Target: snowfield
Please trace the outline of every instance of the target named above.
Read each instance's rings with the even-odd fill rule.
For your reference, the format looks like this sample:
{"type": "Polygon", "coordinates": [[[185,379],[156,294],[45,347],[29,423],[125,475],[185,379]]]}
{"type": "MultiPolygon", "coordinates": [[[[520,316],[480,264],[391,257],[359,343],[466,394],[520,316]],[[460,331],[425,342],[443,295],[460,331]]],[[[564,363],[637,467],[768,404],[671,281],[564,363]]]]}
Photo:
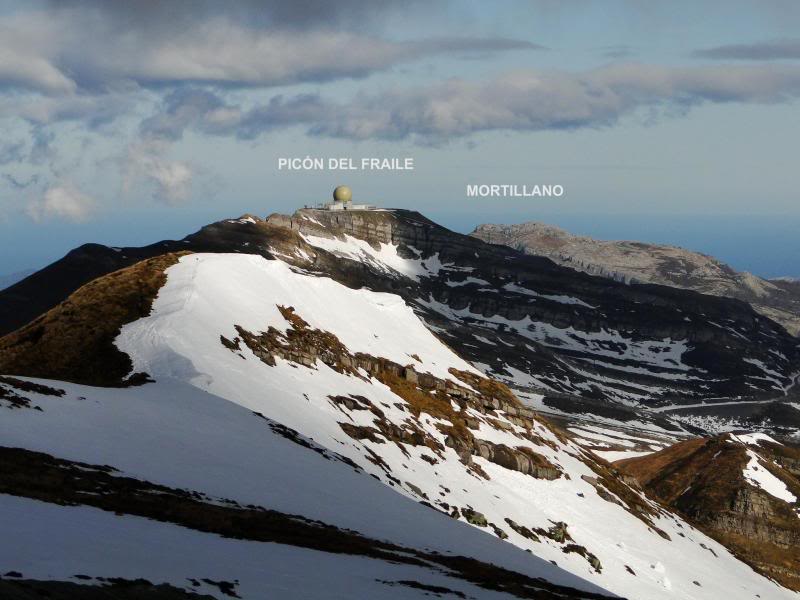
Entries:
{"type": "Polygon", "coordinates": [[[773,496],[790,504],[794,504],[797,500],[796,496],[790,492],[785,483],[769,471],[761,464],[764,460],[752,447],[758,448],[759,442],[764,441],[774,443],[779,443],[765,433],[753,433],[749,434],[729,434],[732,441],[745,445],[749,460],[743,471],[743,476],[749,484],[761,489],[773,496]]]}
{"type": "MultiPolygon", "coordinates": [[[[564,585],[598,591],[594,585],[480,531],[411,500],[343,462],[325,458],[273,432],[265,420],[242,407],[178,381],[166,381],[137,388],[105,389],[42,380],[67,392],[62,398],[29,394],[41,410],[15,410],[0,420],[0,436],[4,446],[21,447],[79,462],[113,465],[127,476],[311,518],[410,547],[470,556],[564,585]]],[[[136,577],[183,586],[189,577],[242,581],[243,598],[275,598],[264,590],[287,584],[279,597],[324,598],[353,584],[352,595],[371,598],[375,577],[408,579],[407,566],[387,573],[385,563],[265,543],[233,540],[135,517],[117,517],[90,507],[59,507],[30,500],[0,495],[0,528],[15,544],[0,544],[0,570],[16,570],[30,577],[65,580],[82,573],[98,577],[136,577]],[[353,573],[336,580],[336,569],[352,569],[353,573]]],[[[413,578],[437,584],[437,575],[420,570],[413,578]]],[[[465,592],[476,597],[493,597],[489,592],[468,586],[465,592]]],[[[465,586],[454,578],[444,585],[454,590],[465,586]]],[[[420,597],[394,588],[393,597],[420,597]]]]}
{"type": "Polygon", "coordinates": [[[152,316],[124,327],[117,341],[118,347],[131,355],[137,369],[161,376],[185,377],[188,359],[196,377],[202,378],[214,371],[214,355],[220,352],[219,336],[236,337],[235,324],[252,331],[264,331],[271,325],[285,329],[287,324],[276,305],[290,306],[313,327],[334,333],[351,351],[381,356],[402,364],[413,362],[425,371],[441,378],[452,378],[447,370],[452,367],[479,373],[473,367],[439,342],[401,299],[396,295],[348,288],[331,279],[300,274],[282,261],[270,261],[255,255],[232,255],[208,254],[186,257],[168,271],[169,279],[155,301],[152,316]]]}
{"type": "Polygon", "coordinates": [[[456,591],[471,597],[505,600],[509,597],[427,569],[344,554],[332,554],[286,545],[229,539],[137,517],[121,516],[89,507],[67,507],[0,495],[0,528],[15,544],[0,544],[0,564],[36,579],[81,582],[73,576],[89,572],[96,577],[122,577],[130,580],[141,578],[227,599],[218,588],[202,580],[238,582],[235,591],[240,598],[257,599],[320,600],[362,598],[389,599],[431,597],[424,591],[385,582],[415,581],[456,591]],[[199,582],[198,587],[186,585],[189,578],[199,582]]]}
{"type": "MultiPolygon", "coordinates": [[[[279,358],[271,366],[244,345],[234,351],[220,340],[237,338],[237,326],[256,334],[274,328],[284,333],[292,326],[277,307],[291,307],[310,327],[335,334],[348,350],[386,359],[464,386],[449,369],[480,373],[443,344],[397,295],[354,289],[257,256],[234,254],[192,254],[170,267],[150,316],[125,326],[115,344],[131,357],[136,371],[147,371],[157,382],[137,388],[101,389],[51,382],[68,393],[61,398],[30,394],[40,411],[23,409],[6,412],[0,422],[1,445],[27,448],[74,460],[111,465],[132,477],[312,518],[401,545],[469,556],[562,585],[637,599],[797,598],[735,558],[722,546],[635,492],[653,510],[652,527],[631,512],[622,497],[601,497],[587,451],[536,420],[530,432],[502,409],[490,414],[458,407],[475,423],[470,432],[478,441],[524,449],[546,459],[561,473],[554,479],[538,478],[475,455],[473,461],[488,479],[467,468],[446,440],[447,421],[424,412],[415,417],[408,401],[361,368],[358,375],[340,372],[319,361],[311,367],[279,358]],[[400,443],[381,435],[356,439],[342,427],[369,428],[377,421],[376,411],[336,403],[333,397],[365,398],[386,422],[400,428],[413,426],[444,449],[439,454],[424,444],[400,443]],[[364,472],[277,435],[255,411],[357,464],[364,472]],[[579,551],[566,551],[566,543],[540,534],[535,540],[510,526],[509,520],[528,529],[548,530],[563,522],[573,543],[598,559],[599,570],[579,551]],[[446,516],[445,506],[476,511],[491,525],[482,527],[446,516]]],[[[239,579],[242,597],[333,597],[345,586],[352,586],[340,597],[420,597],[420,591],[377,585],[375,579],[415,579],[461,591],[469,597],[491,598],[499,595],[418,567],[377,565],[358,557],[330,555],[279,545],[232,540],[131,517],[119,517],[84,507],[61,507],[0,496],[0,527],[20,541],[14,552],[0,552],[0,569],[16,569],[32,576],[59,578],[90,571],[92,575],[136,576],[179,583],[203,570],[213,579],[239,579]],[[80,531],[91,530],[92,544],[81,543],[80,531]],[[69,559],[60,561],[61,547],[69,559]],[[27,518],[35,527],[20,525],[27,518]]],[[[643,361],[680,370],[684,342],[666,340],[652,353],[647,342],[631,348],[643,361]]],[[[615,332],[604,332],[601,339],[582,338],[581,345],[617,339],[615,332]]],[[[532,339],[544,340],[556,333],[523,328],[532,339]]],[[[598,441],[607,434],[584,427],[581,433],[598,441]]],[[[371,258],[392,264],[390,248],[371,258]]]]}

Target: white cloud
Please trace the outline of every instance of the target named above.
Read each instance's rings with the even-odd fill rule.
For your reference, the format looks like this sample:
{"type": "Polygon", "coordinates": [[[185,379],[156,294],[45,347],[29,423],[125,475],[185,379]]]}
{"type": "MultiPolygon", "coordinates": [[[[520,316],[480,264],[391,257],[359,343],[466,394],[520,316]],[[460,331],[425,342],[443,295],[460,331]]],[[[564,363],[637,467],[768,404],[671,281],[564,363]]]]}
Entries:
{"type": "Polygon", "coordinates": [[[124,160],[124,173],[123,188],[126,193],[130,193],[138,184],[151,187],[153,199],[170,204],[177,204],[188,199],[190,194],[193,174],[191,167],[186,162],[171,160],[166,155],[170,145],[162,140],[147,139],[131,145],[124,160]]]}
{"type": "Polygon", "coordinates": [[[96,206],[95,201],[90,197],[79,190],[69,182],[58,185],[47,189],[42,198],[30,204],[27,211],[29,215],[36,221],[42,221],[48,219],[62,219],[73,222],[83,222],[89,219],[96,206]]]}
{"type": "Polygon", "coordinates": [[[773,103],[793,101],[800,97],[800,65],[718,65],[699,67],[673,67],[626,63],[581,72],[521,70],[482,80],[453,79],[433,85],[393,89],[373,95],[359,94],[348,102],[333,102],[318,95],[275,96],[269,102],[246,110],[226,104],[223,98],[208,91],[183,88],[167,96],[159,112],[142,123],[143,133],[165,139],[179,139],[186,129],[217,135],[233,135],[247,140],[278,128],[301,125],[312,135],[362,140],[369,139],[393,140],[411,138],[422,143],[435,143],[490,130],[533,131],[608,127],[641,108],[672,115],[681,114],[703,103],[773,103]]]}

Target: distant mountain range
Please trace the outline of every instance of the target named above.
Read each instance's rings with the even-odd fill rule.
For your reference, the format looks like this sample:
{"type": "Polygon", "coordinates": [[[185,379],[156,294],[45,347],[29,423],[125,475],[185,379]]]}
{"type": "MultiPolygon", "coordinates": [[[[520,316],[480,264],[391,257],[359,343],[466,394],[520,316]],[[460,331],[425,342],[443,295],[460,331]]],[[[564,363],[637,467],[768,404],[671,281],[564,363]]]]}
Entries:
{"type": "Polygon", "coordinates": [[[584,272],[628,283],[653,283],[693,290],[705,294],[735,298],[749,303],[755,310],[781,324],[793,335],[800,335],[800,282],[793,278],[786,277],[767,280],[746,272],[737,271],[713,257],[677,247],[633,241],[605,241],[571,234],[557,227],[536,221],[513,225],[484,224],[477,227],[471,235],[490,243],[507,245],[532,255],[547,257],[559,264],[584,272]]]}

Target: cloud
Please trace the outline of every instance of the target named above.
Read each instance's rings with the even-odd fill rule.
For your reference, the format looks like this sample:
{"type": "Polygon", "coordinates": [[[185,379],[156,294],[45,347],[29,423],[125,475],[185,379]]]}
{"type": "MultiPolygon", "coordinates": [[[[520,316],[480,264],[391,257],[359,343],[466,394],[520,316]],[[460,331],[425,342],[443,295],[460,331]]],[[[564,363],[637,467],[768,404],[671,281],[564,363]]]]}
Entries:
{"type": "Polygon", "coordinates": [[[93,95],[47,97],[10,95],[0,99],[0,118],[17,117],[36,125],[46,125],[59,122],[72,121],[81,122],[93,130],[113,122],[116,118],[132,111],[142,96],[135,90],[110,92],[93,95]]]}
{"type": "Polygon", "coordinates": [[[532,131],[609,127],[641,108],[670,115],[683,113],[702,103],[772,103],[790,101],[800,96],[800,67],[728,65],[700,67],[666,67],[631,63],[608,66],[584,72],[542,71],[524,70],[481,81],[454,79],[434,85],[405,89],[394,89],[373,95],[359,94],[348,102],[332,102],[318,95],[275,96],[267,103],[247,109],[225,103],[222,97],[208,92],[185,90],[169,95],[160,113],[142,123],[146,131],[156,132],[168,139],[178,139],[187,127],[205,133],[250,139],[279,128],[301,125],[311,135],[359,140],[373,139],[394,140],[413,138],[419,143],[434,144],[484,131],[497,130],[532,131]]]}
{"type": "Polygon", "coordinates": [[[27,179],[21,179],[7,173],[3,175],[3,179],[16,190],[20,190],[25,189],[33,185],[37,184],[40,180],[40,176],[36,174],[32,175],[27,179]]]}
{"type": "Polygon", "coordinates": [[[53,42],[59,33],[52,20],[45,19],[43,13],[23,13],[11,15],[4,15],[0,25],[0,88],[19,88],[30,89],[46,94],[70,94],[76,90],[77,85],[64,71],[55,64],[58,48],[53,42]]]}
{"type": "Polygon", "coordinates": [[[162,140],[146,139],[130,146],[124,159],[124,165],[123,190],[129,194],[139,183],[150,187],[154,200],[173,205],[178,204],[188,199],[191,192],[193,173],[191,168],[186,162],[171,160],[166,156],[170,145],[162,140]]]}
{"type": "Polygon", "coordinates": [[[34,165],[38,165],[47,164],[52,165],[56,157],[56,152],[53,146],[55,138],[55,134],[41,126],[34,126],[31,131],[32,143],[28,158],[28,162],[34,165]]]}
{"type": "Polygon", "coordinates": [[[67,182],[60,185],[48,188],[42,198],[30,204],[27,210],[29,216],[37,222],[52,218],[65,220],[73,222],[83,222],[89,219],[96,206],[95,200],[80,191],[71,183],[67,182]]]}
{"type": "Polygon", "coordinates": [[[25,155],[24,149],[26,144],[22,141],[17,141],[15,142],[0,142],[0,165],[4,165],[15,162],[20,162],[24,159],[25,155]]]}
{"type": "Polygon", "coordinates": [[[738,44],[718,46],[694,51],[692,55],[698,58],[725,59],[752,60],[761,61],[785,59],[800,59],[800,39],[789,39],[747,44],[738,44]]]}
{"type": "Polygon", "coordinates": [[[137,10],[106,8],[124,3],[56,3],[50,11],[31,11],[6,15],[0,25],[0,87],[22,88],[50,95],[74,95],[88,92],[99,93],[128,82],[148,87],[188,83],[249,87],[272,86],[302,82],[320,82],[343,78],[358,78],[424,57],[452,53],[499,52],[542,48],[528,41],[503,38],[444,37],[406,41],[396,41],[341,27],[317,17],[302,19],[299,12],[279,8],[280,3],[268,3],[245,11],[225,3],[226,11],[207,5],[207,10],[191,11],[191,3],[136,3],[137,10]],[[243,19],[242,14],[277,16],[273,20],[261,18],[243,19]],[[298,20],[289,25],[287,11],[298,20]]]}
{"type": "Polygon", "coordinates": [[[614,59],[629,58],[635,54],[635,50],[633,47],[626,45],[613,45],[609,46],[605,46],[599,49],[601,57],[614,59]]]}
{"type": "Polygon", "coordinates": [[[795,67],[777,68],[730,66],[695,68],[672,68],[632,63],[605,67],[581,73],[522,71],[481,82],[454,80],[430,87],[386,92],[376,96],[358,98],[352,106],[333,109],[334,116],[313,124],[310,129],[312,134],[355,139],[402,139],[417,135],[424,141],[435,142],[489,130],[532,131],[608,127],[640,108],[682,112],[702,103],[766,103],[790,100],[800,95],[800,69],[795,67]]]}
{"type": "Polygon", "coordinates": [[[180,87],[165,96],[158,112],[140,123],[140,131],[143,136],[165,140],[176,141],[182,137],[185,129],[190,127],[201,130],[212,130],[217,127],[223,126],[227,120],[238,119],[240,113],[238,108],[228,106],[220,96],[206,89],[191,87],[180,87]]]}
{"type": "Polygon", "coordinates": [[[258,26],[281,26],[299,30],[316,27],[322,24],[339,27],[352,27],[374,22],[395,13],[405,13],[417,6],[422,6],[430,16],[438,8],[420,0],[407,0],[400,4],[392,0],[299,0],[238,0],[234,3],[222,3],[217,0],[144,0],[125,2],[109,2],[105,0],[52,0],[48,3],[52,9],[60,10],[65,8],[96,11],[115,23],[121,28],[133,29],[181,26],[215,17],[225,16],[237,22],[248,23],[258,26]]]}
{"type": "MultiPolygon", "coordinates": [[[[77,85],[46,58],[23,53],[13,48],[9,48],[7,43],[0,46],[0,83],[5,87],[15,87],[31,89],[50,94],[75,92],[77,85]]],[[[5,35],[0,31],[0,36],[5,35]]]]}

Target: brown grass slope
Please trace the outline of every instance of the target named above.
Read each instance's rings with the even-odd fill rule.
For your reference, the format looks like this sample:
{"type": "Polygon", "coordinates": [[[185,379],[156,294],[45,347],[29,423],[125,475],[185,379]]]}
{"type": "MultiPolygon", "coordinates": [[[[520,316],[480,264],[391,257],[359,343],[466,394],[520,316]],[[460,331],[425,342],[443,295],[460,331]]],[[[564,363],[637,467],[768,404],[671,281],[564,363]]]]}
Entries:
{"type": "MultiPolygon", "coordinates": [[[[654,454],[616,462],[615,466],[636,478],[648,495],[680,514],[710,536],[727,547],[741,560],[790,589],[800,591],[800,521],[793,506],[748,483],[742,473],[749,460],[745,446],[731,442],[728,434],[712,438],[686,440],[654,454]]],[[[787,445],[763,443],[754,449],[763,459],[759,465],[781,479],[792,493],[800,498],[800,479],[789,470],[777,465],[788,464],[795,466],[800,464],[800,449],[787,445]]]]}
{"type": "Polygon", "coordinates": [[[154,257],[98,278],[84,285],[59,304],[24,327],[0,338],[0,373],[11,375],[47,378],[99,386],[116,386],[141,381],[142,376],[125,379],[132,372],[132,364],[129,357],[114,346],[113,342],[123,325],[148,315],[158,291],[166,280],[165,270],[186,253],[180,252],[154,257]]]}

